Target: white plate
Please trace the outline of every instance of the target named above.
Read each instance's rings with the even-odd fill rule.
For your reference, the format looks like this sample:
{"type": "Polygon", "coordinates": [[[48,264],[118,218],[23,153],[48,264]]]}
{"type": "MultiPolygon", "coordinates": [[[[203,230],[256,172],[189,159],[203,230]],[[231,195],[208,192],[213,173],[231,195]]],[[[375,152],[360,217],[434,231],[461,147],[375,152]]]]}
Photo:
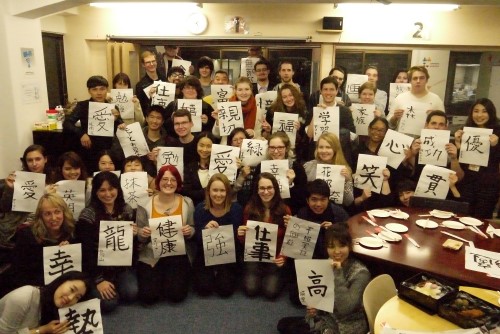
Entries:
{"type": "Polygon", "coordinates": [[[398,234],[393,232],[387,231],[380,231],[382,232],[378,233],[378,236],[384,240],[390,242],[398,242],[402,240],[402,237],[398,234]]]}
{"type": "Polygon", "coordinates": [[[494,235],[497,235],[495,236],[500,237],[500,229],[495,229],[495,231],[493,231],[494,235]]]}
{"type": "Polygon", "coordinates": [[[461,222],[466,225],[473,226],[480,226],[484,223],[483,222],[475,218],[471,217],[462,217],[458,220],[461,222]]]}
{"type": "Polygon", "coordinates": [[[404,225],[397,223],[390,223],[385,225],[386,228],[393,232],[402,233],[404,233],[408,231],[408,227],[404,225]]]}
{"type": "Polygon", "coordinates": [[[450,218],[454,216],[454,213],[445,211],[435,210],[433,210],[429,212],[431,215],[437,218],[446,219],[450,218]]]}
{"type": "Polygon", "coordinates": [[[372,248],[376,249],[378,248],[382,248],[383,246],[382,240],[379,239],[374,237],[363,237],[359,239],[358,240],[359,244],[363,246],[368,248],[372,248]]]}
{"type": "Polygon", "coordinates": [[[438,227],[438,223],[434,222],[435,221],[424,219],[420,219],[416,221],[416,225],[423,228],[429,229],[433,229],[438,227]]]}
{"type": "Polygon", "coordinates": [[[441,224],[446,227],[452,229],[458,230],[462,230],[465,229],[465,225],[459,222],[455,221],[445,221],[441,224]]]}
{"type": "Polygon", "coordinates": [[[385,210],[380,210],[376,209],[374,210],[370,210],[369,213],[376,217],[382,218],[389,217],[390,213],[389,212],[385,210]]]}
{"type": "Polygon", "coordinates": [[[390,214],[391,217],[398,219],[405,219],[409,218],[409,214],[405,213],[407,212],[399,211],[391,211],[390,214]]]}

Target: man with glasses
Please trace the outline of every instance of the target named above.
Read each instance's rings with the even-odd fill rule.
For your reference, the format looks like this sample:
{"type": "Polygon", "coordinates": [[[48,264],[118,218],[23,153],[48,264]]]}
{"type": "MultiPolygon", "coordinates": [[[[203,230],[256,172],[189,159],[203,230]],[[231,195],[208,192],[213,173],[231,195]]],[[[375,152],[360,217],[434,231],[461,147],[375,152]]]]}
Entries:
{"type": "Polygon", "coordinates": [[[167,138],[167,142],[166,146],[179,147],[184,147],[183,158],[184,166],[187,166],[190,162],[196,161],[197,157],[196,147],[194,144],[194,136],[191,131],[193,126],[192,117],[191,113],[185,109],[180,109],[173,112],[172,117],[172,121],[174,126],[174,130],[178,138],[169,135],[167,138]]]}
{"type": "MultiPolygon", "coordinates": [[[[151,95],[155,92],[155,88],[151,88],[147,95],[144,91],[144,89],[149,86],[155,81],[162,81],[167,82],[167,79],[164,73],[161,73],[157,68],[157,62],[156,57],[154,53],[150,51],[144,51],[141,55],[142,66],[145,70],[145,74],[143,78],[137,83],[135,90],[136,95],[140,102],[141,107],[144,113],[149,109],[151,102],[151,95]]],[[[146,113],[144,116],[147,117],[146,113]]]]}
{"type": "Polygon", "coordinates": [[[269,61],[265,60],[266,59],[261,59],[255,63],[254,68],[257,80],[257,82],[253,84],[253,94],[256,95],[260,93],[264,93],[270,90],[274,87],[275,83],[270,81],[269,77],[271,65],[270,65],[269,61]]]}
{"type": "Polygon", "coordinates": [[[180,95],[179,87],[179,83],[184,79],[185,75],[183,68],[176,66],[175,67],[171,67],[168,69],[167,76],[167,81],[176,85],[176,97],[180,95]]]}

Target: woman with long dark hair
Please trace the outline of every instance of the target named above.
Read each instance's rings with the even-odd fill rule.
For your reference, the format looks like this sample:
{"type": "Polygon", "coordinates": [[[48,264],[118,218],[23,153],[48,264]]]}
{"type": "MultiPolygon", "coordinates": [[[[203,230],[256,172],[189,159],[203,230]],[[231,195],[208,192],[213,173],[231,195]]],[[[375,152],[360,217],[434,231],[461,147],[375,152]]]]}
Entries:
{"type": "Polygon", "coordinates": [[[252,196],[244,210],[243,219],[243,224],[238,229],[238,237],[241,243],[244,244],[246,234],[248,230],[247,221],[251,220],[274,224],[278,225],[277,245],[274,263],[254,262],[245,262],[243,277],[243,288],[246,295],[251,296],[262,294],[269,299],[274,299],[278,297],[283,287],[283,277],[282,269],[285,262],[285,257],[280,254],[282,244],[286,228],[283,216],[292,214],[289,207],[285,204],[280,195],[280,191],[278,183],[276,179],[272,174],[266,172],[256,176],[253,185],[253,191],[252,196]]]}
{"type": "Polygon", "coordinates": [[[182,194],[192,199],[195,206],[204,200],[205,196],[205,189],[209,180],[209,169],[212,147],[215,142],[215,137],[209,132],[201,132],[194,140],[194,145],[196,148],[197,155],[195,160],[184,167],[184,186],[182,192],[182,194]]]}
{"type": "MultiPolygon", "coordinates": [[[[13,248],[14,244],[12,240],[18,226],[27,221],[32,219],[32,213],[12,211],[12,204],[14,189],[15,175],[15,171],[12,171],[6,178],[0,181],[0,245],[4,248],[13,248]]],[[[43,173],[48,175],[47,169],[47,156],[45,148],[39,145],[30,145],[25,150],[22,157],[22,171],[37,173],[43,173]]]]}
{"type": "Polygon", "coordinates": [[[69,322],[59,322],[58,309],[68,307],[75,304],[79,301],[85,299],[91,287],[90,281],[87,274],[75,271],[71,271],[60,276],[48,285],[43,287],[27,285],[17,289],[4,296],[0,301],[0,333],[5,334],[28,333],[48,333],[61,334],[66,333],[69,329],[69,322]]]}
{"type": "MultiPolygon", "coordinates": [[[[475,217],[488,219],[492,217],[495,206],[497,203],[500,190],[499,168],[500,160],[500,145],[498,145],[500,134],[500,126],[498,120],[495,106],[492,101],[486,98],[481,98],[476,101],[470,109],[466,122],[465,127],[481,128],[493,130],[493,134],[489,135],[490,148],[486,148],[490,151],[488,166],[481,166],[470,164],[460,164],[465,176],[458,185],[462,200],[469,203],[469,214],[475,217]]],[[[462,139],[464,131],[459,129],[455,134],[455,143],[458,149],[461,147],[462,139]]]]}
{"type": "MultiPolygon", "coordinates": [[[[99,229],[101,221],[135,221],[134,211],[129,205],[125,203],[124,196],[118,177],[111,172],[105,171],[97,174],[92,181],[92,189],[89,206],[83,209],[78,220],[76,231],[77,240],[82,243],[82,262],[84,271],[90,274],[96,285],[97,290],[92,293],[101,299],[101,309],[105,312],[113,310],[118,304],[118,300],[133,301],[137,295],[137,279],[133,267],[123,266],[98,266],[99,229]]],[[[138,234],[136,227],[133,223],[134,235],[138,234]]]]}

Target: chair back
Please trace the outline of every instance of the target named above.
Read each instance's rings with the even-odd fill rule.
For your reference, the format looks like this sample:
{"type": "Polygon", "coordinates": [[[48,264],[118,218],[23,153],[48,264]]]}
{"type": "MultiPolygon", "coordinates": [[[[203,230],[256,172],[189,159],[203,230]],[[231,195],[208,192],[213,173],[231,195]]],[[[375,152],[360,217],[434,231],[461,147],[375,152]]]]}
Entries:
{"type": "Polygon", "coordinates": [[[462,214],[468,214],[469,210],[469,202],[460,202],[451,200],[431,198],[412,196],[410,199],[410,207],[422,207],[439,210],[462,214]]]}
{"type": "Polygon", "coordinates": [[[386,274],[382,274],[372,279],[366,287],[363,294],[363,304],[369,325],[370,333],[374,334],[374,326],[375,318],[378,312],[384,303],[396,295],[397,291],[394,281],[390,275],[386,274]]]}

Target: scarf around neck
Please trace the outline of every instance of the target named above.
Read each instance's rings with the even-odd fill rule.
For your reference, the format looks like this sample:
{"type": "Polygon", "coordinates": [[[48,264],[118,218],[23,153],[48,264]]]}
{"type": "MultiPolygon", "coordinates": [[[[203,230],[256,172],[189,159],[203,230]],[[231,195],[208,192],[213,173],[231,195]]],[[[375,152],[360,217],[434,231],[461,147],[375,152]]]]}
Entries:
{"type": "MultiPolygon", "coordinates": [[[[242,110],[244,122],[244,128],[247,129],[254,129],[255,125],[257,110],[255,97],[252,95],[245,105],[242,104],[242,110]]],[[[233,102],[238,100],[236,96],[233,96],[228,100],[233,102]]]]}

